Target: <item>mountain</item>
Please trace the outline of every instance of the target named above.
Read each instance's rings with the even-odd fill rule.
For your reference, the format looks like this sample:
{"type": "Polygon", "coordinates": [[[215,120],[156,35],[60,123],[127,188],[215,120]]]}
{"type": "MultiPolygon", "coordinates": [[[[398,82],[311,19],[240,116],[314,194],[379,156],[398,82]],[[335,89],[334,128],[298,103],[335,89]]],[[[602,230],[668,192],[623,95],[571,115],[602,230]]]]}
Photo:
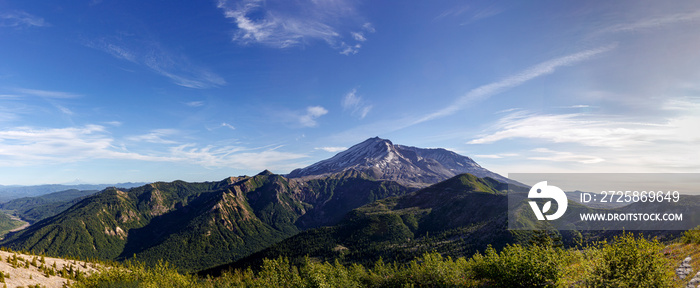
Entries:
{"type": "Polygon", "coordinates": [[[504,182],[510,182],[510,180],[482,167],[470,158],[441,148],[429,149],[397,145],[388,140],[375,137],[355,145],[348,149],[337,154],[331,158],[323,160],[304,168],[294,170],[286,176],[290,178],[312,178],[350,170],[361,171],[377,179],[394,181],[412,187],[424,187],[442,181],[459,174],[467,173],[480,177],[489,177],[504,182]]]}
{"type": "Polygon", "coordinates": [[[63,212],[40,221],[22,231],[9,235],[0,244],[15,249],[60,256],[72,256],[110,260],[137,259],[151,264],[163,259],[184,271],[195,271],[236,260],[268,247],[305,229],[334,224],[348,211],[375,200],[410,193],[412,189],[391,181],[377,181],[362,173],[349,171],[324,178],[307,180],[291,179],[266,171],[254,176],[233,177],[217,182],[190,183],[178,181],[168,183],[160,182],[130,189],[108,188],[93,196],[83,199],[63,212]]]}
{"type": "Polygon", "coordinates": [[[58,214],[88,196],[97,193],[97,190],[83,190],[71,189],[69,190],[56,192],[34,197],[26,197],[15,199],[5,203],[0,204],[0,209],[8,211],[14,215],[32,224],[51,216],[58,214]]]}
{"type": "Polygon", "coordinates": [[[0,202],[4,202],[23,197],[31,197],[38,196],[50,193],[68,190],[101,190],[110,187],[131,188],[144,185],[147,183],[138,183],[126,182],[128,183],[106,184],[81,184],[73,185],[51,184],[42,185],[22,186],[17,185],[5,186],[0,185],[0,202]]]}
{"type": "MultiPolygon", "coordinates": [[[[22,231],[9,234],[0,244],[15,249],[60,256],[114,260],[137,259],[151,264],[163,259],[184,271],[195,271],[238,260],[306,230],[335,225],[347,220],[351,211],[353,226],[344,225],[339,235],[357,229],[369,233],[363,224],[379,231],[390,228],[390,234],[375,235],[367,239],[360,236],[350,237],[360,242],[346,244],[353,247],[385,236],[392,241],[399,239],[436,239],[473,230],[475,238],[485,230],[498,232],[505,220],[493,205],[473,206],[479,203],[502,203],[505,178],[483,168],[469,158],[444,149],[425,149],[392,144],[389,140],[371,138],[329,159],[295,171],[285,177],[266,170],[254,176],[231,177],[217,182],[188,183],[183,181],[159,182],[128,189],[111,187],[79,201],[62,212],[37,222],[22,231]],[[391,200],[464,172],[493,178],[458,180],[446,184],[440,183],[417,194],[418,200],[391,200]],[[378,200],[377,205],[390,207],[376,213],[357,214],[355,209],[378,200]],[[472,215],[478,210],[489,217],[477,218],[456,215],[452,210],[472,215]],[[475,196],[450,193],[462,189],[465,184],[475,196]],[[417,201],[432,205],[420,208],[409,208],[411,201],[417,201]],[[471,187],[463,181],[478,183],[471,187]],[[460,220],[473,222],[466,226],[460,220]],[[451,215],[460,217],[446,221],[451,215]],[[426,238],[425,233],[435,235],[426,238]]],[[[465,242],[464,249],[475,249],[471,242],[465,242]]],[[[390,247],[383,240],[375,247],[390,247]]]]}
{"type": "Polygon", "coordinates": [[[202,271],[201,275],[218,275],[223,271],[231,268],[258,267],[264,258],[273,259],[281,256],[288,257],[294,264],[300,264],[306,256],[319,261],[333,261],[337,259],[346,264],[351,263],[371,264],[381,258],[387,261],[407,261],[425,252],[438,251],[444,255],[463,256],[470,256],[476,251],[482,251],[489,245],[498,248],[510,243],[518,241],[519,236],[507,230],[508,184],[489,178],[481,178],[468,174],[462,174],[439,183],[406,195],[379,200],[353,210],[337,225],[308,230],[287,239],[271,247],[233,263],[202,271]]]}

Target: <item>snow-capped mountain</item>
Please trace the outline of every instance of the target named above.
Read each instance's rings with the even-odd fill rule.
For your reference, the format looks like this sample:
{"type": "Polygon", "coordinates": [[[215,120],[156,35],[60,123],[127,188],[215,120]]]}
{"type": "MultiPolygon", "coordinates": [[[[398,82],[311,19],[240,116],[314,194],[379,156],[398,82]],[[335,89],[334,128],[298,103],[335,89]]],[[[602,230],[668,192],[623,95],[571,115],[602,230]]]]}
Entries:
{"type": "Polygon", "coordinates": [[[391,141],[375,137],[355,145],[348,149],[337,154],[331,158],[321,161],[304,168],[294,170],[286,176],[290,178],[297,178],[311,176],[318,176],[332,174],[351,169],[364,172],[377,179],[386,180],[393,180],[409,186],[421,187],[436,183],[462,173],[469,173],[479,177],[490,177],[500,181],[506,182],[511,180],[492,172],[482,167],[470,158],[441,148],[429,149],[398,145],[394,145],[391,141]]]}

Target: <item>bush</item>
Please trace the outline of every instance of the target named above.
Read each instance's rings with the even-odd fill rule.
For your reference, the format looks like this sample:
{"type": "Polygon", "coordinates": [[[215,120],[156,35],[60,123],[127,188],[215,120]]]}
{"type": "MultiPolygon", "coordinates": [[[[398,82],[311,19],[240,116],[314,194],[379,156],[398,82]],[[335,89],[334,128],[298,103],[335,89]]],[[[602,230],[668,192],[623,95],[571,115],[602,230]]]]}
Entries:
{"type": "Polygon", "coordinates": [[[692,244],[690,243],[696,244],[700,244],[700,226],[696,227],[691,230],[685,231],[681,239],[683,243],[688,244],[692,244]]]}
{"type": "Polygon", "coordinates": [[[351,273],[342,265],[336,260],[334,264],[331,264],[327,262],[321,263],[312,263],[307,260],[305,264],[302,268],[302,275],[306,282],[304,287],[362,287],[361,282],[357,274],[351,273]]]}
{"type": "Polygon", "coordinates": [[[257,275],[257,283],[256,284],[262,287],[299,287],[303,283],[296,266],[290,265],[288,258],[280,258],[274,260],[264,259],[261,270],[257,275]]]}
{"type": "Polygon", "coordinates": [[[160,261],[154,267],[147,267],[140,263],[128,263],[121,267],[112,267],[102,268],[99,273],[94,273],[89,276],[74,283],[72,287],[146,287],[150,288],[173,287],[196,287],[196,279],[190,276],[179,274],[176,269],[164,262],[160,261]]]}
{"type": "Polygon", "coordinates": [[[518,244],[506,246],[499,254],[492,247],[488,247],[484,256],[478,253],[469,260],[470,267],[476,279],[485,279],[496,286],[501,287],[514,287],[535,286],[554,287],[560,284],[563,275],[562,268],[567,263],[566,251],[558,248],[539,246],[536,245],[526,248],[518,244]]]}
{"type": "Polygon", "coordinates": [[[656,239],[649,241],[642,236],[636,237],[630,233],[624,233],[620,236],[616,236],[612,244],[606,245],[602,245],[598,250],[597,261],[594,261],[592,274],[587,281],[590,286],[599,287],[670,287],[672,284],[673,274],[670,268],[670,260],[663,257],[662,253],[663,245],[659,243],[656,239]]]}
{"type": "Polygon", "coordinates": [[[436,252],[423,254],[423,256],[411,261],[407,266],[395,270],[384,286],[393,287],[455,287],[466,286],[468,281],[468,276],[467,261],[463,258],[459,258],[454,262],[451,257],[444,257],[436,252]]]}

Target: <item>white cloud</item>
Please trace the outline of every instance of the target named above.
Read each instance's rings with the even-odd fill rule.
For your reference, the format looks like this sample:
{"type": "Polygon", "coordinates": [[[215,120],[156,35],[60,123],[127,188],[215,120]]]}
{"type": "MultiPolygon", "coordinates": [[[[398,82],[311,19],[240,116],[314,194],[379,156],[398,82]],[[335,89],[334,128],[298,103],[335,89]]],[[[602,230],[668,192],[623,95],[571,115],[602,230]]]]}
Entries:
{"type": "Polygon", "coordinates": [[[222,86],[227,82],[221,77],[208,69],[193,63],[185,55],[174,53],[164,48],[158,43],[151,40],[144,40],[136,38],[125,41],[120,37],[106,37],[84,43],[87,46],[105,52],[116,58],[124,60],[147,67],[154,72],[171,80],[174,84],[185,87],[197,89],[204,89],[222,86]]]}
{"type": "MultiPolygon", "coordinates": [[[[457,99],[451,104],[437,111],[419,117],[408,116],[401,119],[393,119],[381,122],[363,125],[338,133],[331,138],[335,141],[343,141],[376,135],[380,135],[399,130],[418,124],[451,115],[466,108],[474,102],[485,99],[511,88],[516,87],[526,82],[541,76],[553,73],[560,67],[573,65],[614,49],[617,45],[611,45],[595,49],[591,49],[546,61],[528,68],[522,72],[488,84],[473,89],[457,99]]],[[[514,108],[501,111],[501,112],[515,111],[520,108],[514,108]]]]}
{"type": "Polygon", "coordinates": [[[15,91],[21,94],[46,98],[63,99],[68,99],[81,97],[81,95],[73,93],[57,91],[43,90],[36,89],[16,88],[15,91]]]}
{"type": "Polygon", "coordinates": [[[137,64],[137,56],[131,51],[114,43],[110,43],[103,39],[102,40],[98,40],[94,42],[89,45],[90,47],[99,49],[111,55],[116,58],[126,60],[137,64]]]}
{"type": "Polygon", "coordinates": [[[235,130],[236,128],[232,125],[224,122],[224,123],[221,124],[221,127],[225,127],[231,129],[231,130],[235,130]]]}
{"type": "Polygon", "coordinates": [[[501,153],[499,154],[490,154],[474,155],[475,158],[495,159],[500,159],[510,157],[520,156],[516,153],[501,153]]]}
{"type": "Polygon", "coordinates": [[[536,156],[528,157],[528,159],[535,160],[545,161],[562,162],[575,162],[583,164],[593,164],[605,161],[605,159],[599,157],[586,155],[576,154],[571,152],[555,151],[545,148],[538,148],[533,150],[533,152],[547,155],[541,156],[536,156]]]}
{"type": "Polygon", "coordinates": [[[658,17],[645,19],[631,23],[624,23],[615,25],[602,29],[597,33],[603,34],[607,33],[628,32],[634,32],[663,27],[664,26],[693,21],[700,20],[700,10],[687,13],[680,13],[658,17]]]}
{"type": "Polygon", "coordinates": [[[368,22],[367,22],[363,24],[362,27],[364,30],[370,33],[375,33],[376,31],[372,23],[368,22]]]}
{"type": "Polygon", "coordinates": [[[177,141],[164,139],[165,138],[179,134],[179,131],[172,129],[157,129],[153,130],[146,134],[133,136],[130,136],[126,138],[128,141],[139,142],[143,142],[165,144],[174,144],[178,143],[177,141]]]}
{"type": "Polygon", "coordinates": [[[357,41],[362,42],[366,41],[367,40],[363,32],[351,32],[352,37],[357,41]]]}
{"type": "Polygon", "coordinates": [[[112,145],[113,139],[108,136],[104,127],[97,125],[87,125],[82,127],[58,128],[45,128],[39,129],[24,127],[0,131],[0,166],[17,166],[38,165],[73,162],[98,158],[153,160],[162,160],[162,158],[116,151],[112,145]]]}
{"type": "Polygon", "coordinates": [[[498,15],[504,12],[505,10],[504,8],[496,6],[497,5],[492,5],[481,9],[477,10],[473,16],[472,17],[472,21],[475,21],[484,19],[498,15]]]}
{"type": "Polygon", "coordinates": [[[322,150],[328,152],[335,153],[343,151],[349,149],[346,147],[316,147],[315,150],[322,150]]]}
{"type": "Polygon", "coordinates": [[[369,113],[373,106],[366,103],[366,101],[361,97],[357,95],[357,90],[353,89],[344,96],[341,102],[342,107],[346,111],[350,111],[351,114],[361,119],[365,118],[368,113],[369,113]]]}
{"type": "Polygon", "coordinates": [[[65,114],[69,116],[75,115],[73,114],[75,113],[71,110],[63,106],[56,104],[55,107],[64,114],[65,114]]]}
{"type": "Polygon", "coordinates": [[[296,164],[289,166],[285,162],[307,157],[306,155],[294,153],[275,151],[280,147],[270,148],[262,151],[254,152],[242,147],[237,147],[229,146],[221,147],[207,146],[203,148],[198,148],[193,144],[186,144],[171,148],[169,152],[172,156],[182,161],[191,162],[206,167],[233,167],[259,170],[268,169],[274,169],[291,170],[296,164]]]}
{"type": "Polygon", "coordinates": [[[560,148],[539,148],[526,153],[521,153],[523,159],[584,164],[596,168],[586,172],[695,172],[700,171],[700,165],[697,161],[700,157],[700,132],[697,128],[700,123],[700,102],[691,102],[687,99],[672,99],[659,105],[660,109],[675,111],[670,118],[650,117],[643,119],[632,119],[609,115],[598,115],[577,113],[571,114],[539,114],[523,112],[512,113],[498,120],[487,132],[468,142],[468,144],[490,144],[511,139],[530,139],[526,143],[543,146],[548,145],[560,148]],[[685,103],[682,107],[678,107],[678,103],[685,103]]]}
{"type": "Polygon", "coordinates": [[[204,102],[202,101],[193,101],[185,103],[185,105],[192,107],[200,107],[204,105],[204,102]]]}
{"type": "Polygon", "coordinates": [[[342,42],[340,46],[341,48],[340,54],[346,55],[353,55],[358,53],[361,46],[360,44],[356,44],[353,46],[349,45],[344,42],[342,42]]]}
{"type": "Polygon", "coordinates": [[[587,50],[546,61],[531,67],[520,73],[505,78],[505,79],[485,85],[473,89],[450,105],[433,113],[424,116],[409,125],[413,125],[427,121],[451,115],[465,108],[474,102],[487,98],[511,88],[521,85],[526,82],[539,77],[553,73],[557,69],[564,66],[569,66],[591,58],[598,55],[609,51],[615,48],[615,44],[594,49],[587,50]]]}
{"type": "Polygon", "coordinates": [[[339,0],[331,1],[272,1],[250,0],[237,1],[219,0],[217,7],[222,10],[225,17],[233,20],[237,28],[237,32],[233,38],[233,40],[242,44],[258,43],[277,48],[285,48],[307,44],[314,40],[321,40],[346,55],[355,54],[360,47],[358,43],[345,44],[351,40],[359,42],[366,41],[366,37],[360,32],[350,32],[351,39],[344,39],[342,30],[349,26],[355,26],[368,32],[373,32],[374,30],[370,23],[356,24],[358,18],[353,5],[350,1],[339,0]]]}
{"type": "Polygon", "coordinates": [[[306,113],[298,117],[298,120],[301,125],[305,127],[314,127],[318,125],[316,121],[317,118],[324,115],[328,113],[328,110],[320,106],[310,106],[312,107],[307,107],[306,113]]]}
{"type": "Polygon", "coordinates": [[[663,139],[673,135],[668,124],[661,124],[620,121],[598,115],[572,114],[539,115],[523,112],[516,112],[501,118],[492,128],[495,132],[483,135],[468,142],[468,144],[487,144],[507,139],[520,138],[538,139],[556,143],[574,143],[587,146],[620,148],[632,145],[646,145],[651,141],[663,139]]]}
{"type": "Polygon", "coordinates": [[[307,155],[280,151],[281,146],[273,147],[250,148],[237,146],[215,146],[211,145],[202,147],[194,143],[182,144],[163,138],[178,133],[172,129],[164,129],[154,130],[144,135],[128,137],[128,140],[137,141],[134,145],[138,150],[138,142],[146,142],[158,145],[163,145],[162,149],[154,150],[149,153],[140,153],[130,152],[124,144],[114,145],[115,141],[104,126],[96,125],[86,125],[81,127],[55,128],[40,128],[20,127],[0,131],[0,167],[17,167],[37,165],[43,166],[47,165],[91,161],[98,159],[113,159],[152,162],[162,162],[181,163],[208,167],[223,168],[228,167],[240,169],[274,169],[288,171],[299,166],[291,160],[308,157],[307,155]]]}
{"type": "Polygon", "coordinates": [[[43,18],[27,13],[23,11],[10,11],[0,13],[0,27],[12,27],[16,28],[25,27],[44,27],[49,25],[43,18]]]}
{"type": "Polygon", "coordinates": [[[161,49],[155,49],[144,56],[142,63],[157,73],[170,79],[177,85],[190,88],[201,89],[211,88],[225,85],[226,81],[221,77],[205,68],[192,64],[186,56],[182,55],[176,55],[161,49]]]}
{"type": "Polygon", "coordinates": [[[468,5],[460,5],[462,6],[452,8],[445,10],[433,19],[435,20],[439,20],[443,18],[450,17],[454,17],[459,16],[470,10],[470,6],[468,5]]]}

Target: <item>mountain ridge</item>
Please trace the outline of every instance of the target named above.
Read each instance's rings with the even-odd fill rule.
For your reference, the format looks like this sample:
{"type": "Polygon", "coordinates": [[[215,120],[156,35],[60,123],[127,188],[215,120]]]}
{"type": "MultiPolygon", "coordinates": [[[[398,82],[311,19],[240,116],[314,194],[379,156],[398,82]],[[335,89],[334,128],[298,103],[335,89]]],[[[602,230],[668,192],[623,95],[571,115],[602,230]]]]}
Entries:
{"type": "Polygon", "coordinates": [[[391,180],[412,187],[422,188],[460,174],[467,173],[480,177],[490,177],[503,182],[512,182],[509,179],[482,167],[470,158],[442,148],[422,148],[393,144],[390,140],[374,137],[357,144],[344,151],[340,152],[328,159],[322,160],[306,167],[293,170],[285,176],[292,178],[306,178],[319,177],[348,170],[354,170],[364,172],[373,177],[380,180],[391,180]]]}
{"type": "MultiPolygon", "coordinates": [[[[21,231],[9,234],[0,244],[19,250],[33,251],[58,256],[66,255],[107,260],[124,260],[135,258],[153,264],[162,259],[185,271],[195,271],[236,260],[263,249],[305,230],[334,225],[348,217],[348,212],[374,201],[405,195],[425,186],[453,177],[464,170],[498,178],[494,180],[478,180],[473,176],[466,182],[481,181],[468,189],[497,193],[490,187],[508,179],[485,169],[468,157],[443,149],[427,149],[393,144],[391,141],[375,137],[366,140],[331,158],[305,168],[295,170],[287,177],[265,170],[253,176],[230,177],[220,181],[192,183],[183,181],[157,182],[129,189],[109,188],[82,200],[59,214],[46,218],[21,231]]],[[[386,218],[397,223],[395,217],[390,215],[386,218]]],[[[426,203],[432,203],[432,199],[422,199],[426,203]]]]}
{"type": "Polygon", "coordinates": [[[152,265],[162,258],[184,271],[195,271],[234,260],[270,246],[305,229],[333,224],[348,211],[377,199],[404,194],[414,190],[390,181],[377,181],[362,173],[347,173],[305,181],[289,179],[266,170],[254,176],[230,177],[218,182],[189,183],[184,181],[158,182],[130,189],[109,188],[77,203],[59,214],[42,220],[22,231],[10,234],[0,244],[16,249],[58,256],[66,255],[107,260],[125,260],[135,257],[152,265]]]}
{"type": "Polygon", "coordinates": [[[507,196],[508,184],[489,178],[481,178],[465,173],[405,195],[385,198],[359,207],[346,214],[342,221],[335,225],[309,229],[256,253],[235,262],[200,271],[199,274],[216,276],[231,268],[257,267],[262,264],[262,259],[274,259],[278,257],[288,257],[292,263],[300,264],[306,256],[316,261],[333,261],[337,259],[343,264],[355,263],[370,264],[381,258],[387,261],[396,260],[403,261],[433,250],[453,256],[468,255],[487,247],[487,243],[497,248],[516,241],[516,236],[507,231],[507,196]]]}

